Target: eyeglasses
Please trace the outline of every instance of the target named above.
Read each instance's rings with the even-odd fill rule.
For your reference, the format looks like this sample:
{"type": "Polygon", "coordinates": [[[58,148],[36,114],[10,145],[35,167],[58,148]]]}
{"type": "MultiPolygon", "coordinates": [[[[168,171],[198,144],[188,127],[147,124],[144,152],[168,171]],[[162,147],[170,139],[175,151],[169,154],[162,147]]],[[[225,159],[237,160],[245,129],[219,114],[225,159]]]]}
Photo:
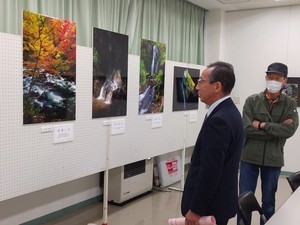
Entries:
{"type": "Polygon", "coordinates": [[[200,77],[198,80],[198,84],[201,84],[208,81],[210,80],[206,80],[200,77]]]}
{"type": "Polygon", "coordinates": [[[198,84],[202,84],[206,82],[209,82],[211,84],[218,82],[216,81],[212,81],[204,79],[200,77],[198,80],[198,84]]]}

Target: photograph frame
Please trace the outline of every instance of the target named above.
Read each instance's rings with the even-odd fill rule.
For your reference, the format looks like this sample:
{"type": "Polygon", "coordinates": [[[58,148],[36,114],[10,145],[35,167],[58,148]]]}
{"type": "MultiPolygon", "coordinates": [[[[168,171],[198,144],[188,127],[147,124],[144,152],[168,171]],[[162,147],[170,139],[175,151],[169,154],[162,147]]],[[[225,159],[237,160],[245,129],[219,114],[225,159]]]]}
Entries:
{"type": "Polygon", "coordinates": [[[23,50],[23,71],[22,75],[23,79],[23,125],[30,124],[34,124],[51,122],[74,121],[76,117],[76,34],[77,26],[75,22],[68,20],[52,17],[42,14],[23,10],[23,34],[22,38],[23,50]]]}
{"type": "Polygon", "coordinates": [[[177,111],[198,110],[199,106],[199,99],[198,92],[196,89],[197,83],[199,78],[200,70],[201,69],[187,67],[175,66],[174,65],[173,80],[173,99],[172,110],[173,112],[177,111]]]}
{"type": "Polygon", "coordinates": [[[128,62],[128,42],[129,38],[128,35],[123,34],[95,27],[93,27],[93,83],[92,87],[93,91],[92,98],[93,98],[92,105],[92,117],[93,119],[109,117],[126,116],[127,114],[127,96],[128,62]]]}
{"type": "Polygon", "coordinates": [[[164,99],[165,77],[165,67],[167,56],[166,44],[158,41],[154,41],[145,39],[141,39],[140,50],[140,69],[139,88],[138,115],[157,113],[162,113],[164,110],[164,99]]]}
{"type": "Polygon", "coordinates": [[[300,107],[300,77],[291,77],[290,79],[289,77],[285,86],[282,91],[286,94],[294,99],[295,99],[296,103],[297,103],[297,107],[300,107]]]}

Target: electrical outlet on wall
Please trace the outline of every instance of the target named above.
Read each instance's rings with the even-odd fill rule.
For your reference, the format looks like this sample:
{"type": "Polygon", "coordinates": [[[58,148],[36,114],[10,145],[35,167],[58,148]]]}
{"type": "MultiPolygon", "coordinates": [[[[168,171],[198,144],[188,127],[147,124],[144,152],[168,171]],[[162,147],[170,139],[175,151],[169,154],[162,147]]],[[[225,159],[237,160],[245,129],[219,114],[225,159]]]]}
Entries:
{"type": "Polygon", "coordinates": [[[232,97],[233,102],[236,104],[240,104],[240,97],[236,96],[234,97],[232,97]]]}

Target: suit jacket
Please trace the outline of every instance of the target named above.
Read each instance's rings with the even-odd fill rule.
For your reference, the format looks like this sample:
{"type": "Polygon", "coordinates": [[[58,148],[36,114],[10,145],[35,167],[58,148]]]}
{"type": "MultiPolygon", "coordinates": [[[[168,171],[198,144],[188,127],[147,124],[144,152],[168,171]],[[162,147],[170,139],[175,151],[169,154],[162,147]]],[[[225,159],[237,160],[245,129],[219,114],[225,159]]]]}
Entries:
{"type": "Polygon", "coordinates": [[[185,184],[181,205],[182,216],[185,216],[189,209],[201,216],[206,216],[211,215],[215,216],[217,223],[226,221],[235,216],[237,211],[238,195],[238,172],[240,157],[242,149],[244,134],[243,124],[241,115],[231,99],[230,97],[219,104],[204,121],[196,142],[192,156],[190,165],[185,184]]]}

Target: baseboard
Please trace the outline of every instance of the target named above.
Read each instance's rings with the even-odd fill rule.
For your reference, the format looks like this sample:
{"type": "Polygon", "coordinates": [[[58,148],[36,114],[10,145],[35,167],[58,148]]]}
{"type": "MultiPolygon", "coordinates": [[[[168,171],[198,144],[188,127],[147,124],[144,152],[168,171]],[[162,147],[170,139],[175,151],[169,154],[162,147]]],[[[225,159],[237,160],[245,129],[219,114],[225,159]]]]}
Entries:
{"type": "Polygon", "coordinates": [[[21,225],[39,225],[45,223],[63,216],[70,213],[74,212],[83,208],[89,205],[90,205],[94,204],[103,200],[103,195],[100,195],[95,197],[78,203],[62,209],[46,215],[27,222],[20,224],[21,225]]]}
{"type": "Polygon", "coordinates": [[[282,171],[281,170],[280,176],[288,176],[292,174],[294,172],[282,171]]]}

